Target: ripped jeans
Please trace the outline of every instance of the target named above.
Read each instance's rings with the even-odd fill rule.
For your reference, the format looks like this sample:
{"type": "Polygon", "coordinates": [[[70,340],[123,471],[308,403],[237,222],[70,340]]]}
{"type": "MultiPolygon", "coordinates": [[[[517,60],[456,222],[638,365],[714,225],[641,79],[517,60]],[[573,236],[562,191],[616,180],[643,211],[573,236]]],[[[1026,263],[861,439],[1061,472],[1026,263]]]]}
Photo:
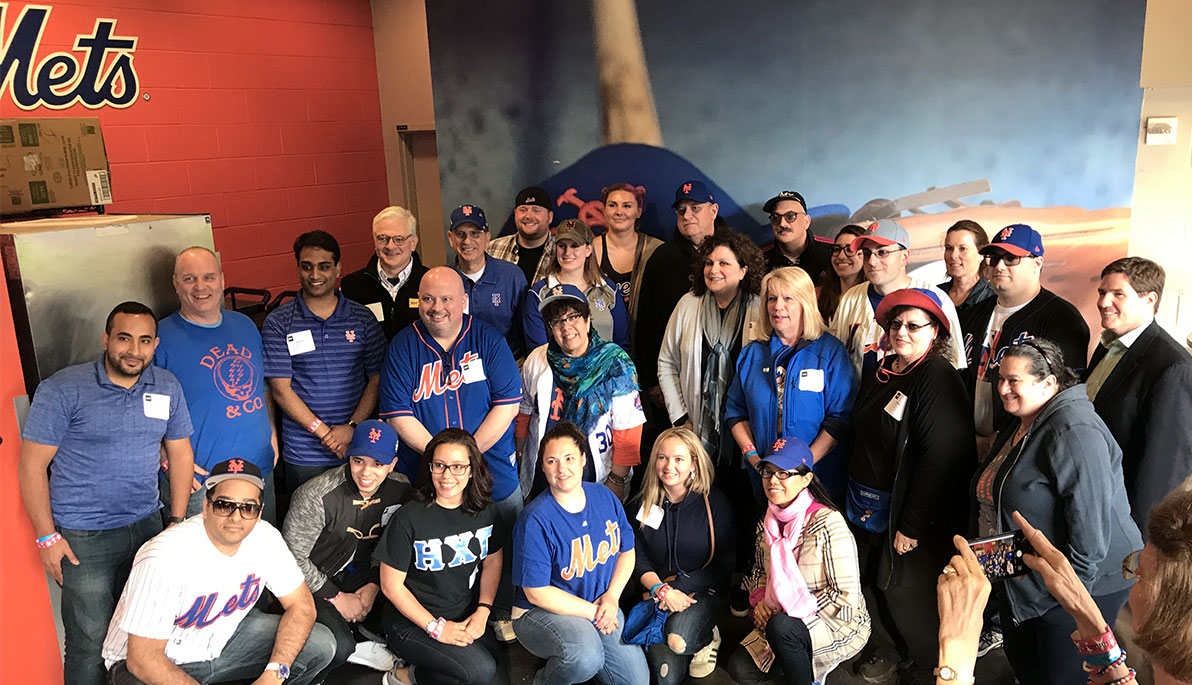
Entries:
{"type": "Polygon", "coordinates": [[[668,685],[680,683],[687,677],[689,664],[694,654],[711,642],[715,625],[725,612],[727,601],[723,595],[702,591],[693,596],[697,602],[684,611],[670,614],[663,627],[664,643],[649,646],[645,652],[652,680],[660,685],[668,685]]]}

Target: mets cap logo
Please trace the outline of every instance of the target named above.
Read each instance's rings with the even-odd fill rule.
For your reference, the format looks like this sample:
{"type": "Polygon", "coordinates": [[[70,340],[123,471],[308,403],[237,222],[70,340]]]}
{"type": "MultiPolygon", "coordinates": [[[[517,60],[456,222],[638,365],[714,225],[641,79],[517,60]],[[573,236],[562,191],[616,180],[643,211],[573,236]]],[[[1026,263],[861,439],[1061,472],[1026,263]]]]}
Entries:
{"type": "Polygon", "coordinates": [[[683,193],[688,194],[690,194],[692,189],[692,184],[690,182],[683,184],[683,193]]]}
{"type": "Polygon", "coordinates": [[[239,473],[243,472],[244,468],[244,463],[242,459],[234,459],[229,461],[228,470],[231,473],[239,473]]]}
{"type": "Polygon", "coordinates": [[[562,285],[555,285],[551,291],[551,295],[554,296],[563,295],[563,289],[562,285]]]}
{"type": "Polygon", "coordinates": [[[1010,238],[1013,232],[1013,227],[1007,227],[1002,230],[997,239],[998,242],[1000,242],[1010,238]]]}
{"type": "Polygon", "coordinates": [[[466,216],[471,216],[473,212],[473,207],[470,205],[463,205],[461,208],[462,213],[466,216]]]}
{"type": "Polygon", "coordinates": [[[368,438],[371,443],[376,444],[381,436],[382,435],[380,430],[376,428],[373,428],[369,430],[368,438]]]}
{"type": "Polygon", "coordinates": [[[773,447],[773,451],[777,451],[783,449],[786,443],[786,439],[780,438],[774,443],[773,447]]]}

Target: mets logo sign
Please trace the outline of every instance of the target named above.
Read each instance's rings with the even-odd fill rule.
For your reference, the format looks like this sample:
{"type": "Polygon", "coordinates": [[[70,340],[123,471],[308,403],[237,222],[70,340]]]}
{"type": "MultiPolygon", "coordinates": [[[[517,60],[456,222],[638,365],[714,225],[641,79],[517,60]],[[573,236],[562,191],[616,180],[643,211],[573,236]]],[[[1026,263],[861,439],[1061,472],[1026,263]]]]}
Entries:
{"type": "Polygon", "coordinates": [[[78,103],[93,110],[103,107],[127,108],[135,102],[139,94],[138,80],[133,61],[138,38],[115,36],[116,19],[96,19],[91,34],[78,34],[73,44],[74,53],[62,51],[52,53],[37,62],[37,55],[52,7],[31,4],[23,8],[10,32],[7,20],[11,14],[8,3],[0,3],[0,96],[9,90],[13,101],[21,110],[33,110],[39,107],[62,110],[78,103]]]}

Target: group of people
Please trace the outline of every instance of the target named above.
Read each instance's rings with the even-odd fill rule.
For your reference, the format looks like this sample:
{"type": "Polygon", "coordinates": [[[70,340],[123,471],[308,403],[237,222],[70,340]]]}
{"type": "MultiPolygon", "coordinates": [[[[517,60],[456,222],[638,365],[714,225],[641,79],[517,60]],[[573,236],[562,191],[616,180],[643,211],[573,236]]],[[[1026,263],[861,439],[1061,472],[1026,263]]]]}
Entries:
{"type": "MultiPolygon", "coordinates": [[[[959,634],[943,596],[978,597],[980,566],[955,540],[1028,529],[1048,567],[1073,574],[1091,598],[1081,608],[1114,621],[1133,585],[1120,563],[1143,548],[1149,513],[1192,472],[1192,359],[1154,320],[1165,282],[1161,267],[1138,256],[1113,261],[1099,275],[1098,308],[1104,333],[1089,362],[1089,330],[1074,306],[1042,287],[1043,237],[1027,224],[1005,226],[992,238],[972,220],[951,226],[943,242],[949,281],[939,286],[908,274],[909,235],[895,220],[844,226],[831,241],[813,235],[803,195],[785,190],[764,204],[775,238],[763,248],[725,224],[706,185],[692,179],[675,191],[676,233],[664,243],[637,230],[645,191],[625,182],[604,189],[604,231],[571,218],[553,227],[553,199],[539,187],[516,195],[515,234],[493,240],[482,207],[463,204],[449,218],[452,264],[427,268],[417,255],[417,219],[402,207],[386,207],[373,220],[374,255],[362,270],[341,277],[340,244],[323,230],[304,233],[293,244],[300,290],[257,325],[223,306],[223,276],[214,252],[192,247],[177,255],[173,278],[181,309],[159,321],[144,304],[123,302],[109,314],[97,361],[64,369],[39,384],[24,429],[19,483],[45,570],[63,587],[67,682],[319,681],[348,660],[386,670],[389,683],[507,683],[510,640],[544,660],[535,683],[675,683],[712,673],[723,643],[719,623],[729,613],[751,619],[753,629],[723,664],[738,682],[818,683],[848,659],[868,682],[972,681],[972,662],[942,648],[959,634]]],[[[971,657],[1001,640],[1020,683],[1084,683],[1085,668],[1068,637],[1083,624],[1052,573],[999,584],[971,657]]],[[[1155,559],[1184,543],[1169,531],[1155,559]]]]}

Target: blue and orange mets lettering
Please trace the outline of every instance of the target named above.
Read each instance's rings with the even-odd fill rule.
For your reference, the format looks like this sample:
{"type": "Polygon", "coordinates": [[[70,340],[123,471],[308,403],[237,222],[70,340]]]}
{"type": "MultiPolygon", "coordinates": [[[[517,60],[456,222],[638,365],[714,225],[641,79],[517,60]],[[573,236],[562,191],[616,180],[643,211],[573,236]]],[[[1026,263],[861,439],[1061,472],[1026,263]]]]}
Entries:
{"type": "Polygon", "coordinates": [[[994,335],[990,347],[983,347],[980,363],[978,367],[978,378],[983,381],[989,381],[989,372],[993,369],[1000,367],[1000,363],[1008,348],[1034,338],[1034,336],[1024,331],[1019,334],[1008,345],[999,347],[1001,331],[999,329],[994,335]]]}
{"type": "Polygon", "coordinates": [[[561,411],[564,405],[564,397],[563,392],[560,388],[556,386],[553,398],[550,404],[551,411],[549,417],[553,421],[559,421],[561,418],[561,411]]]}
{"type": "Polygon", "coordinates": [[[489,549],[489,541],[493,532],[493,526],[489,525],[474,531],[467,531],[440,539],[436,538],[414,541],[415,567],[425,571],[439,571],[445,568],[453,568],[469,563],[473,563],[487,558],[489,549]],[[479,554],[473,553],[469,547],[473,537],[479,542],[479,554]],[[451,550],[453,559],[444,564],[444,548],[451,550]]]}
{"type": "MultiPolygon", "coordinates": [[[[442,361],[438,360],[432,363],[424,364],[421,369],[419,382],[412,399],[416,402],[435,396],[441,395],[448,390],[455,391],[463,384],[463,375],[461,370],[453,369],[444,376],[442,361]]],[[[480,358],[475,352],[466,352],[460,363],[465,364],[480,358]]]]}
{"type": "Polygon", "coordinates": [[[561,571],[560,575],[565,581],[583,577],[585,573],[593,571],[599,566],[618,554],[620,550],[621,534],[617,522],[613,520],[606,520],[605,532],[608,536],[594,548],[590,533],[574,538],[571,542],[571,558],[568,566],[561,571]]]}
{"type": "Polygon", "coordinates": [[[212,611],[218,600],[218,592],[198,596],[187,611],[175,619],[174,624],[180,628],[204,628],[210,625],[223,616],[228,616],[236,612],[249,609],[256,603],[260,593],[260,578],[253,574],[249,574],[240,586],[241,592],[230,597],[223,606],[212,615],[212,611]]]}
{"type": "Polygon", "coordinates": [[[5,40],[6,19],[9,15],[7,3],[0,3],[0,46],[2,53],[0,60],[0,96],[10,89],[12,101],[22,110],[33,110],[39,107],[62,110],[78,103],[93,110],[103,107],[126,108],[133,104],[139,95],[139,84],[133,61],[138,38],[115,36],[116,19],[96,19],[91,35],[78,34],[72,49],[83,54],[82,62],[71,52],[53,52],[37,62],[37,55],[52,8],[48,6],[30,5],[23,8],[13,28],[5,40]]]}

